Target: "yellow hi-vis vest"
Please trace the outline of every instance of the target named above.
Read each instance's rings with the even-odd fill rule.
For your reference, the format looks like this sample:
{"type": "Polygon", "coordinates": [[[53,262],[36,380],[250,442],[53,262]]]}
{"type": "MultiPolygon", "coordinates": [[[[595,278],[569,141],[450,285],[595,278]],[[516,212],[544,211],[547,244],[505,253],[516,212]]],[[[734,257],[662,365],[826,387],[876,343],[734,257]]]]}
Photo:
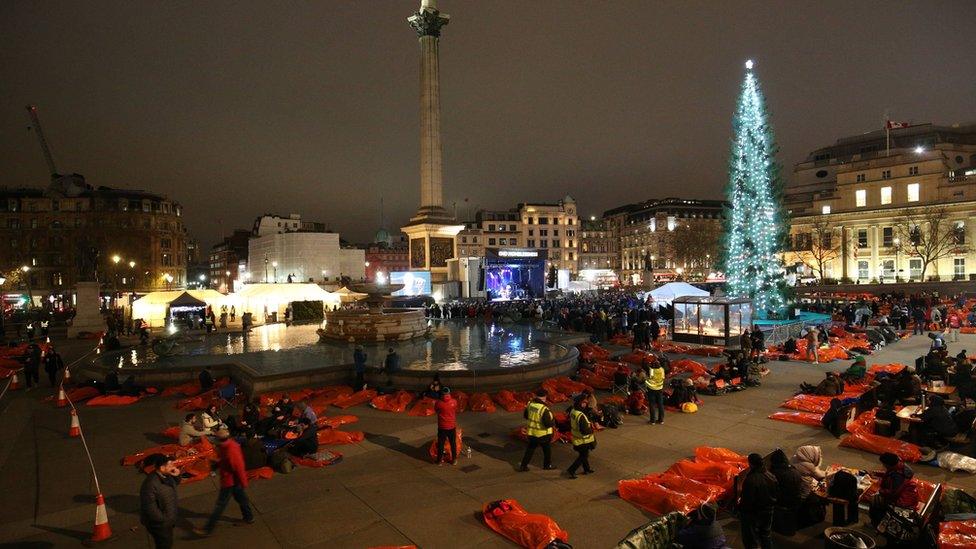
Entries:
{"type": "Polygon", "coordinates": [[[545,427],[542,421],[544,413],[549,409],[543,404],[535,401],[528,403],[526,410],[526,414],[527,418],[526,431],[527,436],[532,437],[552,436],[553,431],[552,427],[545,427]]]}
{"type": "Polygon", "coordinates": [[[589,421],[585,414],[579,410],[573,409],[570,415],[570,419],[573,445],[577,446],[591,443],[595,441],[595,437],[591,430],[590,434],[584,435],[580,430],[581,425],[588,425],[589,421]]]}
{"type": "Polygon", "coordinates": [[[649,374],[644,382],[646,389],[658,391],[663,390],[664,386],[665,375],[663,367],[659,365],[656,367],[651,367],[649,370],[649,374]]]}

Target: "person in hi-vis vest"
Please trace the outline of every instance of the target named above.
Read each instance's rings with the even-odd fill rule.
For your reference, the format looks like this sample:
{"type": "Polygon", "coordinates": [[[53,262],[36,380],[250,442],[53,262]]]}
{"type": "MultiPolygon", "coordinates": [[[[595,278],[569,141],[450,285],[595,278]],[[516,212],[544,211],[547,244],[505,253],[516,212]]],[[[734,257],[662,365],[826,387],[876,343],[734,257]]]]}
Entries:
{"type": "Polygon", "coordinates": [[[577,478],[576,471],[582,465],[584,475],[594,472],[588,461],[589,452],[595,448],[595,437],[591,423],[585,412],[589,409],[589,399],[585,394],[577,397],[570,411],[570,422],[573,448],[579,455],[566,472],[571,479],[577,478]]]}
{"type": "Polygon", "coordinates": [[[663,424],[664,420],[664,400],[663,393],[665,378],[665,371],[660,361],[645,362],[645,373],[644,386],[647,397],[647,402],[649,410],[649,423],[663,424]]]}
{"type": "Polygon", "coordinates": [[[528,439],[528,444],[518,471],[527,471],[529,463],[537,446],[542,446],[544,460],[543,469],[548,470],[556,469],[551,462],[551,449],[550,444],[553,433],[554,419],[553,415],[546,404],[546,392],[541,389],[536,392],[535,398],[528,403],[523,414],[526,421],[526,432],[528,439]]]}

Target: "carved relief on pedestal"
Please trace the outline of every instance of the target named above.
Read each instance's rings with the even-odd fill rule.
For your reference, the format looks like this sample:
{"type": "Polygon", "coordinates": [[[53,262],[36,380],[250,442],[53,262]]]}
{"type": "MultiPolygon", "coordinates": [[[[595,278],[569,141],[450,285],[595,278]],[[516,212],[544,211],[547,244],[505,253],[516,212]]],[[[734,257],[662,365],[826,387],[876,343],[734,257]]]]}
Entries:
{"type": "Polygon", "coordinates": [[[454,239],[439,237],[430,239],[430,263],[431,267],[442,267],[446,266],[446,262],[454,257],[454,239]]]}
{"type": "Polygon", "coordinates": [[[410,265],[412,269],[426,269],[426,252],[424,238],[415,238],[410,240],[410,265]]]}

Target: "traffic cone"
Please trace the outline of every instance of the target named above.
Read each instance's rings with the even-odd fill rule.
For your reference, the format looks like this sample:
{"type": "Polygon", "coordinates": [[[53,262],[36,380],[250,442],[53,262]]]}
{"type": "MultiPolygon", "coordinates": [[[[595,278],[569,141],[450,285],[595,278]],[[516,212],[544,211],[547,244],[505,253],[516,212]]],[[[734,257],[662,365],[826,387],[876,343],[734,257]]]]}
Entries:
{"type": "Polygon", "coordinates": [[[94,527],[92,536],[89,541],[92,542],[99,542],[107,540],[113,537],[111,529],[108,522],[107,511],[103,494],[97,494],[96,499],[96,510],[94,527]]]}
{"type": "Polygon", "coordinates": [[[80,423],[75,409],[71,409],[70,412],[71,419],[69,431],[69,437],[76,437],[80,436],[81,431],[80,427],[80,423]]]}
{"type": "Polygon", "coordinates": [[[16,390],[20,389],[20,384],[18,376],[16,372],[14,372],[12,376],[12,379],[9,386],[9,390],[16,390]]]}
{"type": "Polygon", "coordinates": [[[66,368],[64,371],[62,382],[63,383],[69,382],[71,378],[70,369],[66,368]]]}
{"type": "Polygon", "coordinates": [[[63,386],[59,386],[56,406],[60,408],[62,407],[66,407],[68,403],[66,395],[64,391],[63,386]]]}

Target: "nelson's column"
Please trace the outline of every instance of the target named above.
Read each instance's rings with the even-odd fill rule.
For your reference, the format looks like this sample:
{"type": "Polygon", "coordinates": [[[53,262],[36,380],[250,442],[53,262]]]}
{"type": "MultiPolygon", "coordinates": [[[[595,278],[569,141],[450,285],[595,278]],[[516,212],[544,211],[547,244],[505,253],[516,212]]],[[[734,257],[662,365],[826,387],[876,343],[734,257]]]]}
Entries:
{"type": "Polygon", "coordinates": [[[433,281],[442,281],[447,279],[447,261],[456,256],[456,236],[463,227],[443,208],[443,192],[440,129],[439,72],[439,39],[441,28],[449,22],[449,16],[438,11],[435,0],[422,0],[420,10],[408,18],[411,27],[417,31],[420,47],[420,128],[421,132],[420,149],[420,206],[416,214],[402,230],[408,236],[410,264],[411,270],[429,270],[433,281]]]}

